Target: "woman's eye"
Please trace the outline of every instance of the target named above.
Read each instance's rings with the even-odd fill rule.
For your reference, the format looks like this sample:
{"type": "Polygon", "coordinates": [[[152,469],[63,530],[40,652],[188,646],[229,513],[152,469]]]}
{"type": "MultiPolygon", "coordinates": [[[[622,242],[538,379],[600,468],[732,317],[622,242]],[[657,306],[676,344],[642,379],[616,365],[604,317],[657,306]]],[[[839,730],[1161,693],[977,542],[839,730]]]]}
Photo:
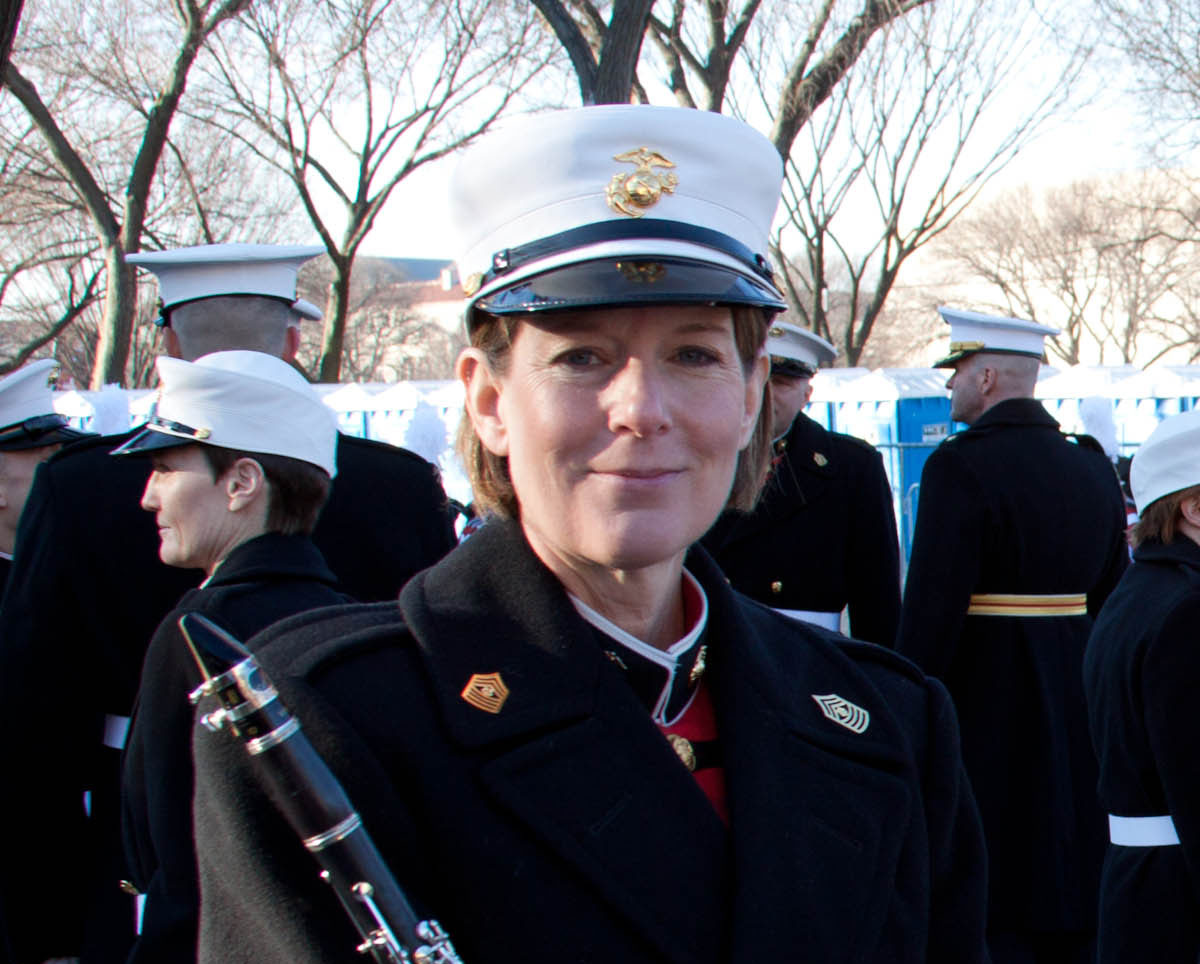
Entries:
{"type": "Polygon", "coordinates": [[[562,353],[558,357],[558,361],[571,367],[587,367],[596,364],[599,360],[596,352],[591,349],[583,348],[571,349],[562,353]]]}
{"type": "Polygon", "coordinates": [[[717,355],[710,350],[698,347],[686,347],[681,349],[676,353],[679,360],[688,365],[705,365],[714,363],[719,360],[717,355]]]}

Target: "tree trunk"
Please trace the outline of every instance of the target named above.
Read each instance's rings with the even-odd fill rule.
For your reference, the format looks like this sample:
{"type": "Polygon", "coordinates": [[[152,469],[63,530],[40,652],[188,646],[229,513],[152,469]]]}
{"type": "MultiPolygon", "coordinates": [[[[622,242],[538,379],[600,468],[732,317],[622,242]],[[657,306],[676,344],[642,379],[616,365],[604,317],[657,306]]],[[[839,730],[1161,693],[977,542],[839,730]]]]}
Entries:
{"type": "Polygon", "coordinates": [[[321,383],[337,383],[340,379],[340,374],[350,293],[353,253],[348,256],[331,256],[333,271],[326,304],[322,345],[317,380],[321,383]]]}
{"type": "Polygon", "coordinates": [[[125,263],[123,248],[118,244],[105,245],[104,253],[107,281],[103,316],[90,385],[91,390],[99,390],[107,383],[121,384],[128,356],[136,301],[136,291],[133,267],[125,263]]]}

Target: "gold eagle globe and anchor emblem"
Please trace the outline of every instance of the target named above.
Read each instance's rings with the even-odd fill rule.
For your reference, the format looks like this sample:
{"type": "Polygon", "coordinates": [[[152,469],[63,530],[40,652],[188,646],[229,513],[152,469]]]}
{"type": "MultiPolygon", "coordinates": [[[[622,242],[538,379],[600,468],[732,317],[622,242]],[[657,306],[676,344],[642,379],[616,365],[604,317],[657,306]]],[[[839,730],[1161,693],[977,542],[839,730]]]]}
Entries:
{"type": "Polygon", "coordinates": [[[678,184],[678,176],[669,170],[660,172],[659,168],[674,168],[675,164],[658,152],[644,146],[614,156],[614,160],[635,165],[635,170],[629,173],[619,173],[613,176],[605,191],[606,200],[611,209],[621,214],[636,218],[642,217],[647,209],[656,204],[664,193],[673,193],[678,184]]]}

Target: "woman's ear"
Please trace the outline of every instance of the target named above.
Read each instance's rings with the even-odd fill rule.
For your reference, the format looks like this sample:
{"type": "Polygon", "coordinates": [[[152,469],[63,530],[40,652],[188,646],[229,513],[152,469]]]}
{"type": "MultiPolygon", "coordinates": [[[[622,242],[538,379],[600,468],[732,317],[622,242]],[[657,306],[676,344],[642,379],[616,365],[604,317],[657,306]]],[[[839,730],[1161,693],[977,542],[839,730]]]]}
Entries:
{"type": "Polygon", "coordinates": [[[230,511],[238,512],[255,503],[266,496],[267,482],[261,464],[253,458],[243,457],[237,460],[223,476],[221,482],[225,486],[230,511]]]}
{"type": "Polygon", "coordinates": [[[1180,503],[1179,510],[1183,518],[1190,526],[1195,527],[1196,530],[1200,530],[1200,494],[1195,494],[1183,499],[1180,503]]]}
{"type": "Polygon", "coordinates": [[[485,353],[480,349],[469,347],[462,351],[456,364],[456,375],[464,387],[465,407],[477,436],[485,447],[494,455],[505,457],[508,453],[508,438],[500,407],[501,382],[489,365],[485,353]]]}

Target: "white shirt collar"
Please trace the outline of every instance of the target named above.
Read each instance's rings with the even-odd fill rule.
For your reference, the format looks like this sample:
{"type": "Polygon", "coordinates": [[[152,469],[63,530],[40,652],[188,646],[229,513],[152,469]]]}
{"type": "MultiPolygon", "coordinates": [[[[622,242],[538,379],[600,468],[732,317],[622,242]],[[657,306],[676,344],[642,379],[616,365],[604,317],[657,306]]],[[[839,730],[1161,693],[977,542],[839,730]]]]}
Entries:
{"type": "Polygon", "coordinates": [[[652,713],[655,723],[670,726],[680,718],[690,704],[690,699],[672,719],[665,718],[668,703],[675,685],[680,657],[690,652],[706,629],[708,610],[707,596],[698,581],[685,568],[682,572],[685,585],[699,603],[699,611],[694,623],[682,637],[665,650],[652,646],[622,629],[572,594],[567,594],[578,613],[592,626],[622,646],[665,670],[667,678],[652,713]]]}

